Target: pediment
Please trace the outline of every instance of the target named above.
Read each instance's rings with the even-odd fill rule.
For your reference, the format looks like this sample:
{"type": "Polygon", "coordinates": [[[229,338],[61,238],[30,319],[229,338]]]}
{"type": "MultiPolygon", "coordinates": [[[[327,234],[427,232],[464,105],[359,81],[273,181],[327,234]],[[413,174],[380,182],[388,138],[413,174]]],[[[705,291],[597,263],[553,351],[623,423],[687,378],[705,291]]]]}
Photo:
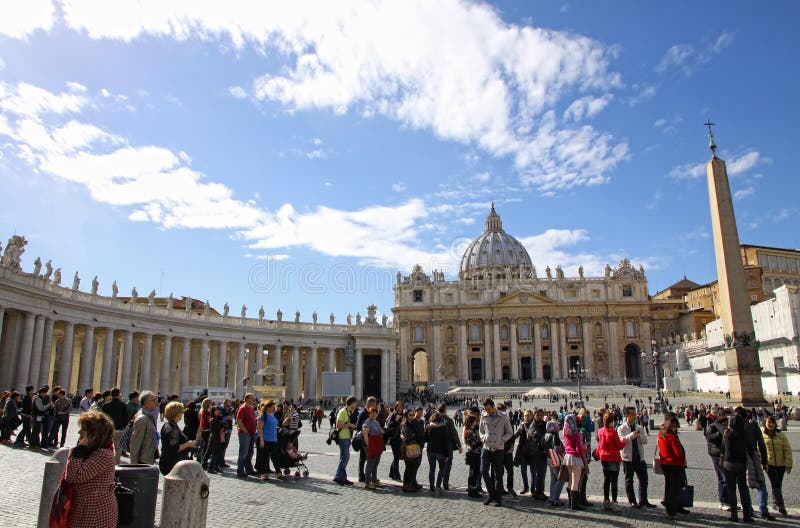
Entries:
{"type": "Polygon", "coordinates": [[[533,292],[525,290],[521,290],[497,300],[493,305],[497,306],[520,305],[524,306],[541,305],[550,305],[555,303],[552,299],[533,292]]]}

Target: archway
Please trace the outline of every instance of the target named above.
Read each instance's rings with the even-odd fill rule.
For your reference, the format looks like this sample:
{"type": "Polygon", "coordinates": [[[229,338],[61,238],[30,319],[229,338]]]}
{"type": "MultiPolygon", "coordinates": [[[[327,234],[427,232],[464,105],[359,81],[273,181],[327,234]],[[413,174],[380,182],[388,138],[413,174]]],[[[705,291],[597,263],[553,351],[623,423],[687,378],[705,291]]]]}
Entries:
{"type": "Polygon", "coordinates": [[[428,355],[426,351],[422,349],[417,349],[412,353],[413,361],[413,383],[423,383],[428,384],[430,380],[428,360],[428,355]]]}
{"type": "Polygon", "coordinates": [[[641,384],[641,351],[637,344],[630,343],[625,348],[625,365],[626,379],[627,383],[641,384]]]}
{"type": "Polygon", "coordinates": [[[483,379],[483,362],[482,358],[476,358],[470,358],[470,380],[473,382],[481,382],[483,379]]]}
{"type": "Polygon", "coordinates": [[[544,365],[543,368],[543,378],[544,380],[549,382],[552,378],[552,374],[551,367],[550,365],[544,365]]]}
{"type": "Polygon", "coordinates": [[[506,365],[505,364],[502,368],[502,379],[505,383],[506,382],[510,381],[510,367],[506,365]]]}

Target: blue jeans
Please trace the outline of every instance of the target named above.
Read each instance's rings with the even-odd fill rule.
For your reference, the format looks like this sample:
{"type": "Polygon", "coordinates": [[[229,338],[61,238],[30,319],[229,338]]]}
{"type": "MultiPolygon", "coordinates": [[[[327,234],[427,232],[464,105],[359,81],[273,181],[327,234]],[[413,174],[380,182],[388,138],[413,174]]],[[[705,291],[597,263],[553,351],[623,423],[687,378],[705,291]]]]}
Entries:
{"type": "Polygon", "coordinates": [[[338,466],[335,474],[334,479],[339,481],[343,481],[347,479],[347,467],[350,457],[350,453],[351,439],[340,439],[338,444],[340,453],[338,466]]]}
{"type": "Polygon", "coordinates": [[[550,466],[550,484],[548,502],[555,503],[559,501],[562,490],[565,483],[558,478],[560,467],[554,467],[550,466]]]}
{"type": "Polygon", "coordinates": [[[726,474],[722,469],[720,465],[720,457],[711,456],[714,469],[717,476],[717,481],[718,494],[720,503],[724,504],[728,504],[727,489],[727,485],[726,474]]]}
{"type": "Polygon", "coordinates": [[[239,442],[239,448],[237,462],[237,476],[243,476],[255,472],[252,463],[253,450],[255,437],[251,436],[249,433],[244,432],[238,434],[239,442]]]}
{"type": "Polygon", "coordinates": [[[445,455],[440,453],[433,453],[428,450],[427,455],[429,466],[429,479],[430,489],[434,490],[434,484],[441,486],[443,479],[446,462],[445,461],[445,455]],[[439,467],[439,474],[437,479],[436,477],[436,472],[437,462],[439,467]]]}
{"type": "Polygon", "coordinates": [[[768,513],[768,501],[769,497],[765,481],[761,481],[757,496],[758,498],[759,509],[761,513],[768,513]]]}
{"type": "Polygon", "coordinates": [[[503,489],[504,462],[505,449],[493,450],[483,449],[481,453],[481,472],[487,488],[488,495],[489,500],[501,501],[501,497],[500,493],[503,489]],[[492,478],[492,470],[494,474],[494,478],[492,478]]]}
{"type": "Polygon", "coordinates": [[[444,463],[443,468],[441,471],[442,477],[442,483],[449,486],[449,480],[452,466],[453,458],[453,451],[444,463]]]}

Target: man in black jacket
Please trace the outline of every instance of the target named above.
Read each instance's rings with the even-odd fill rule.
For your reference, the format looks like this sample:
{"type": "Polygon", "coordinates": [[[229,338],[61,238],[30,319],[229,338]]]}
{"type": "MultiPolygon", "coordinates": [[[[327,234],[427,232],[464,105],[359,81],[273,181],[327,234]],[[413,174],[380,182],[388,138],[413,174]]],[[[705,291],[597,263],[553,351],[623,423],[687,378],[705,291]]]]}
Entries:
{"type": "MultiPolygon", "coordinates": [[[[440,403],[437,410],[446,427],[451,440],[450,444],[453,450],[457,449],[459,454],[463,453],[460,436],[458,433],[453,420],[447,413],[447,407],[445,403],[440,403]]],[[[443,487],[445,490],[449,490],[449,478],[452,466],[452,462],[453,458],[451,451],[447,459],[444,463],[444,467],[442,471],[443,483],[443,487]]]]}
{"type": "Polygon", "coordinates": [[[544,448],[544,438],[546,434],[546,423],[544,420],[544,411],[541,409],[536,409],[533,423],[529,428],[527,432],[528,437],[526,441],[528,464],[533,467],[535,474],[535,481],[531,481],[531,490],[532,494],[536,500],[547,500],[548,496],[544,494],[545,479],[545,475],[547,471],[547,464],[549,455],[544,448]]]}
{"type": "MultiPolygon", "coordinates": [[[[362,431],[363,424],[369,417],[369,412],[371,409],[376,407],[377,401],[375,397],[369,396],[366,400],[365,405],[359,413],[357,418],[355,432],[362,431]]],[[[365,473],[364,469],[367,457],[366,449],[362,447],[359,451],[359,461],[358,465],[359,473],[359,482],[365,482],[365,473]]]]}
{"type": "Polygon", "coordinates": [[[30,443],[31,433],[31,423],[32,401],[35,394],[33,385],[26,386],[26,393],[22,400],[22,410],[21,414],[22,424],[22,429],[17,435],[14,444],[17,447],[24,447],[28,446],[25,442],[26,438],[30,443]]]}
{"type": "Polygon", "coordinates": [[[718,482],[718,495],[720,503],[720,509],[726,512],[730,510],[727,497],[727,482],[724,470],[721,467],[720,460],[724,430],[728,427],[729,415],[728,411],[722,411],[722,414],[714,421],[710,420],[705,432],[708,453],[711,458],[718,482]]]}
{"type": "Polygon", "coordinates": [[[114,423],[114,431],[113,436],[115,455],[115,463],[119,465],[121,457],[121,449],[119,442],[124,430],[128,423],[128,417],[126,405],[121,398],[121,392],[119,388],[114,388],[111,392],[111,400],[103,404],[102,411],[110,417],[114,423]]]}

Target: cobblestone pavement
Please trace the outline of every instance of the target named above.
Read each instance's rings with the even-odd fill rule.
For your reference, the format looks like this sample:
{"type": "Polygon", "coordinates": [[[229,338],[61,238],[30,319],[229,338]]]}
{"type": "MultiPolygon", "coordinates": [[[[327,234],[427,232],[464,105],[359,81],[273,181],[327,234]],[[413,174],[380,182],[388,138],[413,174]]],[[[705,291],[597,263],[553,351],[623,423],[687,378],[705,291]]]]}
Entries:
{"type": "MultiPolygon", "coordinates": [[[[364,523],[382,527],[435,526],[439,528],[462,527],[490,518],[493,528],[517,527],[533,522],[554,526],[656,526],[669,525],[692,526],[729,526],[727,514],[717,509],[716,480],[706,449],[702,433],[684,428],[680,433],[688,455],[688,481],[695,486],[695,507],[690,517],[672,521],[665,519],[663,507],[653,510],[634,510],[626,506],[623,478],[620,474],[620,503],[623,507],[620,514],[605,513],[596,508],[583,512],[573,512],[563,508],[550,508],[528,496],[506,500],[503,508],[485,507],[482,501],[465,496],[466,470],[462,456],[456,454],[451,477],[451,491],[431,495],[427,490],[428,465],[425,456],[417,478],[427,488],[415,495],[402,494],[398,485],[387,478],[392,453],[387,450],[379,467],[379,477],[387,486],[379,491],[367,491],[358,483],[352,487],[339,487],[330,480],[338,461],[338,447],[325,444],[326,432],[312,433],[307,423],[300,438],[300,450],[309,452],[308,466],[312,474],[306,479],[293,477],[285,482],[236,479],[234,467],[222,475],[211,475],[208,526],[229,528],[258,526],[266,522],[279,526],[340,526],[364,523]]],[[[5,485],[0,486],[0,528],[35,527],[44,463],[51,454],[0,446],[0,474],[5,485]]],[[[800,483],[796,472],[785,480],[784,491],[790,516],[768,523],[757,519],[759,525],[800,527],[800,483]]],[[[593,462],[589,485],[589,496],[598,506],[602,495],[602,477],[599,464],[593,462]]],[[[663,477],[650,472],[649,499],[657,505],[663,494],[663,477]]],[[[800,461],[800,429],[787,433],[795,450],[795,459],[800,461]]],[[[358,453],[352,452],[348,472],[351,479],[356,481],[358,453]]],[[[235,467],[237,446],[234,436],[226,457],[229,464],[235,467]]],[[[68,446],[78,441],[74,415],[67,439],[68,446]]],[[[647,454],[650,461],[656,434],[650,434],[647,454]]],[[[522,487],[517,470],[514,483],[517,490],[522,487]]]]}

